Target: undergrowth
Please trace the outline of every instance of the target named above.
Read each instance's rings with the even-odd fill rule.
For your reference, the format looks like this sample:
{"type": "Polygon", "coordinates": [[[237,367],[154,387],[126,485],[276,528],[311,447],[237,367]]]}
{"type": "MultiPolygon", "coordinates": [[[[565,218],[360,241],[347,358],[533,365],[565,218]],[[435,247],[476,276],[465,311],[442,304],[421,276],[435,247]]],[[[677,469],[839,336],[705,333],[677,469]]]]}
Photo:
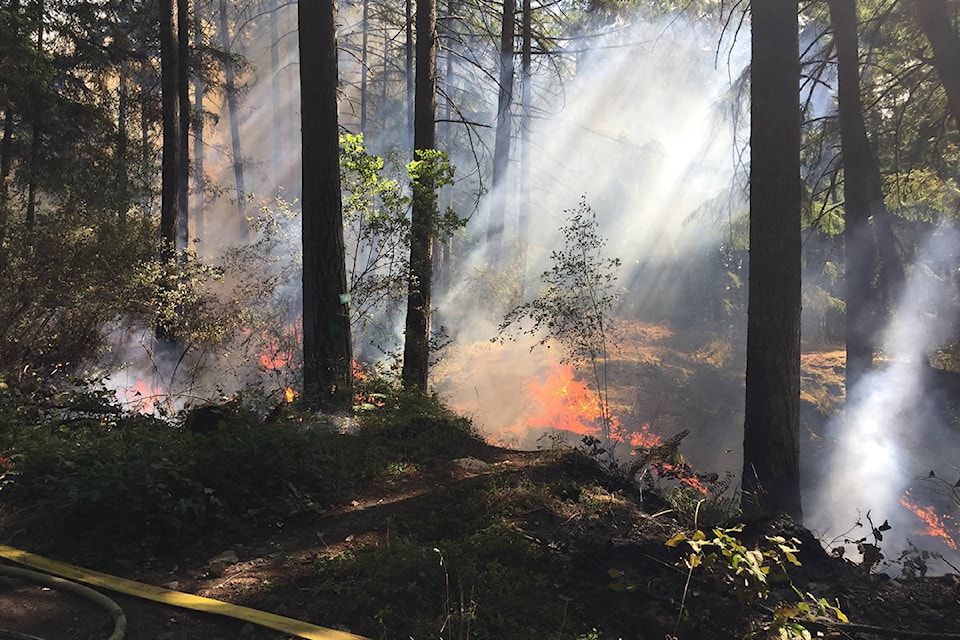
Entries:
{"type": "Polygon", "coordinates": [[[143,563],[146,558],[197,554],[349,501],[362,481],[448,457],[480,443],[468,422],[453,415],[436,398],[384,396],[383,406],[358,417],[356,434],[341,434],[316,417],[285,406],[281,420],[246,406],[242,397],[214,407],[202,407],[167,418],[124,412],[107,393],[81,385],[52,401],[31,402],[9,386],[0,388],[0,503],[4,511],[3,534],[6,542],[96,565],[143,563]]]}

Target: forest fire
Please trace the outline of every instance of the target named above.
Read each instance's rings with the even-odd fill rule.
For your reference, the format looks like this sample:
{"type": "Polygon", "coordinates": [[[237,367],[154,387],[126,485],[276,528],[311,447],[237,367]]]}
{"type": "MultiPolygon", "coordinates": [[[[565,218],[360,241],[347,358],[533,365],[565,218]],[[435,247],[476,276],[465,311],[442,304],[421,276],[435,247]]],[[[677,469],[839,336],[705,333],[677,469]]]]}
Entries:
{"type": "Polygon", "coordinates": [[[667,452],[672,447],[664,438],[652,431],[650,424],[643,424],[638,430],[627,432],[617,417],[611,414],[608,406],[605,411],[601,399],[584,381],[577,379],[574,366],[570,364],[551,365],[545,374],[528,382],[523,390],[539,404],[539,410],[525,418],[525,426],[515,425],[510,431],[521,431],[528,427],[560,430],[590,438],[603,439],[603,421],[607,419],[609,427],[609,438],[613,444],[627,442],[632,448],[631,455],[635,456],[642,452],[648,452],[650,459],[650,467],[657,477],[676,480],[707,495],[708,490],[691,466],[673,451],[667,452]]]}
{"type": "Polygon", "coordinates": [[[173,402],[169,395],[165,393],[160,389],[152,386],[144,380],[138,379],[129,388],[117,390],[117,398],[126,408],[139,413],[148,415],[155,413],[159,410],[163,410],[173,413],[173,402]]]}
{"type": "Polygon", "coordinates": [[[920,506],[911,502],[911,491],[906,489],[899,501],[902,506],[922,521],[925,526],[917,533],[941,539],[950,549],[958,550],[957,539],[960,535],[960,528],[950,515],[938,515],[932,506],[920,506]]]}
{"type": "Polygon", "coordinates": [[[269,333],[265,330],[262,334],[263,346],[258,354],[258,359],[261,366],[264,370],[273,371],[283,369],[289,365],[293,359],[294,355],[294,346],[269,333]]]}
{"type": "Polygon", "coordinates": [[[623,429],[617,418],[606,411],[595,391],[590,389],[586,383],[576,379],[573,364],[560,364],[550,369],[542,380],[534,380],[527,383],[524,390],[539,403],[541,410],[527,419],[528,426],[538,428],[553,428],[584,436],[601,437],[605,413],[609,424],[610,438],[616,441],[623,441],[623,429]]]}

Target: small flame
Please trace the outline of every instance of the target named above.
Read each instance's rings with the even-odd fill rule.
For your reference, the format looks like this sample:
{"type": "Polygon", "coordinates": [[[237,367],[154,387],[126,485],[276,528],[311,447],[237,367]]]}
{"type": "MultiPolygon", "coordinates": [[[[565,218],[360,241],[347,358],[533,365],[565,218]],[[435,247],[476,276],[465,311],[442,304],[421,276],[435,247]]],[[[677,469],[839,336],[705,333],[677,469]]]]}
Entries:
{"type": "Polygon", "coordinates": [[[957,527],[950,515],[938,515],[931,506],[919,506],[910,501],[910,491],[905,489],[904,496],[900,498],[900,504],[919,518],[925,524],[925,528],[920,531],[921,534],[939,538],[952,549],[957,550],[958,546],[954,536],[950,532],[950,528],[956,531],[957,527]]]}
{"type": "Polygon", "coordinates": [[[285,387],[284,392],[285,399],[287,403],[292,403],[296,398],[296,393],[293,388],[289,387],[285,387]]]}
{"type": "Polygon", "coordinates": [[[146,415],[154,414],[159,409],[164,409],[173,414],[173,405],[172,398],[161,389],[153,386],[143,379],[137,379],[129,388],[116,390],[116,394],[119,401],[133,411],[146,415]]]}
{"type": "Polygon", "coordinates": [[[277,370],[285,368],[293,359],[293,349],[288,346],[282,345],[279,339],[276,337],[264,332],[263,337],[264,346],[258,355],[261,366],[266,370],[277,370]]]}
{"type": "Polygon", "coordinates": [[[651,432],[649,422],[641,426],[640,430],[630,433],[629,438],[630,445],[635,448],[647,449],[662,445],[663,441],[662,437],[657,434],[651,432]]]}

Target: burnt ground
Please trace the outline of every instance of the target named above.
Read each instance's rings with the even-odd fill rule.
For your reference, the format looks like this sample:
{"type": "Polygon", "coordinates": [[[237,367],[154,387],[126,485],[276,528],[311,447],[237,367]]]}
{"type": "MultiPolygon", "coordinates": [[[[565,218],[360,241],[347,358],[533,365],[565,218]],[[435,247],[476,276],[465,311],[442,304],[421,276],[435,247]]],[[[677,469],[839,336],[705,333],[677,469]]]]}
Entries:
{"type": "MultiPolygon", "coordinates": [[[[735,599],[730,581],[701,567],[691,574],[683,613],[680,608],[688,578],[680,548],[669,548],[663,543],[679,531],[693,532],[693,510],[648,490],[642,495],[580,453],[565,451],[518,452],[480,445],[468,454],[488,462],[489,468],[469,471],[449,462],[423,468],[397,469],[396,474],[371,481],[344,507],[278,527],[272,534],[233,546],[237,560],[210,566],[207,560],[145,560],[145,568],[123,572],[124,577],[253,607],[374,638],[521,638],[726,639],[763,631],[777,602],[796,599],[788,581],[771,580],[768,598],[746,604],[735,599]],[[467,548],[481,550],[468,560],[467,548]]],[[[805,623],[809,630],[833,638],[960,638],[960,577],[891,578],[828,555],[806,530],[783,517],[749,519],[740,539],[750,547],[771,535],[799,538],[801,566],[788,569],[794,587],[837,602],[851,621],[847,626],[825,616],[805,623]]],[[[0,628],[49,639],[107,638],[112,630],[108,617],[94,607],[69,595],[14,579],[0,578],[0,628]]],[[[201,614],[113,594],[129,619],[129,640],[269,639],[286,636],[227,618],[201,614]]],[[[698,514],[701,522],[717,513],[704,504],[698,514]]]]}

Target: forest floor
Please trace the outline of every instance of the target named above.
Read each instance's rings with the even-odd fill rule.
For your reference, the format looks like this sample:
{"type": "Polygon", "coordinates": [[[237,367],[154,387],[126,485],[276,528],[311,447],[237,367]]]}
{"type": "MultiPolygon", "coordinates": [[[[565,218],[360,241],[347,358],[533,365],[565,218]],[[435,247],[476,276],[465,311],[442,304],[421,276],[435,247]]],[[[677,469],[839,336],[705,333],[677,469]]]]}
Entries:
{"type": "MultiPolygon", "coordinates": [[[[762,544],[765,535],[800,539],[799,566],[789,566],[789,580],[771,580],[769,597],[745,604],[736,598],[729,576],[699,567],[689,574],[682,562],[691,549],[664,545],[678,531],[693,532],[692,514],[649,491],[642,496],[578,451],[556,449],[534,452],[512,451],[477,443],[461,454],[488,463],[468,470],[450,460],[418,468],[401,468],[360,488],[345,506],[278,527],[268,536],[251,538],[231,548],[237,558],[211,564],[207,559],[144,560],[144,568],[124,570],[123,577],[251,607],[372,638],[512,638],[733,639],[769,628],[777,602],[797,600],[792,587],[838,603],[851,622],[844,624],[829,615],[802,621],[811,632],[833,638],[960,638],[960,579],[956,575],[895,579],[828,555],[809,532],[785,518],[750,518],[737,538],[749,547],[762,544]]],[[[101,610],[69,595],[15,579],[0,578],[0,628],[51,640],[107,638],[113,625],[101,610]]],[[[127,615],[129,640],[268,639],[288,636],[230,618],[198,613],[111,593],[127,615]]]]}

